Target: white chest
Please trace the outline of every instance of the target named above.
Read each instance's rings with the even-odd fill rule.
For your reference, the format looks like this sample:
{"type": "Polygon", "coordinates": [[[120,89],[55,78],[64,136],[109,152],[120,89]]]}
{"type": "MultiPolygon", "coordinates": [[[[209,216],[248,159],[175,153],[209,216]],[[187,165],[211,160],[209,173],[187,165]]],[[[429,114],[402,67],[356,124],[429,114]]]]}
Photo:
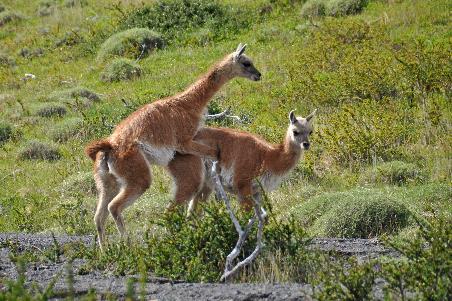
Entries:
{"type": "Polygon", "coordinates": [[[259,177],[259,180],[263,187],[265,191],[269,192],[275,190],[280,186],[281,182],[285,179],[285,175],[276,175],[269,172],[265,172],[262,176],[259,177]]]}

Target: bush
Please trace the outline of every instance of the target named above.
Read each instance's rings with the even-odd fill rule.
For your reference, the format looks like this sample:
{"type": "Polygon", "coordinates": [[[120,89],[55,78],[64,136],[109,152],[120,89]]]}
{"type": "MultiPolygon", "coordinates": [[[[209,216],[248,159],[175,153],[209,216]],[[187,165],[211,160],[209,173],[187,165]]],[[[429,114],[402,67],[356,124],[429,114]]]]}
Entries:
{"type": "Polygon", "coordinates": [[[93,102],[100,101],[99,95],[83,87],[76,87],[68,89],[53,92],[45,99],[49,101],[59,102],[63,102],[73,104],[77,101],[82,103],[83,105],[88,106],[93,102]]]}
{"type": "Polygon", "coordinates": [[[62,121],[56,124],[50,131],[50,136],[53,141],[61,143],[69,140],[78,139],[82,138],[84,134],[83,129],[83,120],[79,118],[70,118],[62,121]]]}
{"type": "Polygon", "coordinates": [[[101,80],[107,82],[114,82],[124,80],[128,80],[139,77],[141,76],[142,70],[140,66],[132,60],[126,59],[116,59],[106,66],[104,70],[101,75],[101,80]]]}
{"type": "Polygon", "coordinates": [[[67,114],[67,110],[64,106],[56,104],[48,104],[43,106],[37,110],[36,114],[41,117],[61,117],[67,114]]]}
{"type": "Polygon", "coordinates": [[[35,140],[31,140],[23,147],[19,151],[19,159],[26,160],[40,160],[55,161],[61,159],[61,154],[57,147],[35,140]]]}
{"type": "Polygon", "coordinates": [[[147,54],[153,50],[164,47],[164,43],[159,34],[146,28],[133,28],[114,34],[102,44],[97,57],[99,61],[104,61],[108,58],[114,56],[124,56],[135,59],[139,57],[142,53],[147,54]]]}
{"type": "Polygon", "coordinates": [[[360,13],[367,4],[369,0],[330,0],[326,3],[325,10],[325,14],[329,16],[335,16],[333,17],[350,15],[360,13]]]}
{"type": "Polygon", "coordinates": [[[10,22],[23,19],[23,16],[20,14],[6,9],[1,12],[0,13],[0,27],[10,22]]]}
{"type": "Polygon", "coordinates": [[[248,28],[253,18],[252,12],[243,8],[237,9],[222,5],[218,1],[200,0],[191,1],[183,0],[162,0],[150,6],[147,6],[131,11],[122,22],[122,28],[142,27],[151,29],[161,33],[167,42],[187,42],[192,39],[190,33],[195,33],[195,39],[200,39],[203,43],[207,39],[220,40],[238,32],[244,28],[248,28]],[[203,37],[200,37],[200,32],[203,37]]]}
{"type": "Polygon", "coordinates": [[[319,28],[309,31],[306,39],[298,45],[300,49],[286,65],[289,75],[289,79],[286,100],[288,98],[294,102],[305,101],[318,106],[336,106],[342,103],[351,102],[355,103],[367,99],[382,101],[386,99],[396,99],[403,90],[402,67],[395,63],[394,57],[390,49],[390,38],[384,26],[380,24],[374,24],[370,25],[363,21],[356,18],[349,19],[326,19],[319,28]]]}
{"type": "MultiPolygon", "coordinates": [[[[165,231],[152,237],[148,242],[149,248],[147,258],[149,267],[157,274],[174,279],[183,279],[196,282],[217,281],[223,272],[226,257],[231,251],[237,241],[238,236],[223,203],[211,202],[203,204],[203,218],[186,218],[184,210],[165,216],[159,223],[165,231]]],[[[280,222],[270,218],[264,228],[264,236],[265,252],[280,252],[285,256],[295,256],[306,243],[306,236],[304,231],[292,222],[280,222]]],[[[256,231],[252,231],[243,248],[241,259],[247,256],[255,249],[256,231]]],[[[243,226],[248,221],[249,215],[239,214],[238,218],[243,226]]]]}
{"type": "Polygon", "coordinates": [[[392,199],[377,195],[364,198],[360,198],[344,200],[340,200],[328,213],[321,217],[316,224],[323,225],[326,236],[331,237],[362,238],[368,238],[378,236],[384,233],[395,233],[399,230],[407,225],[410,214],[409,210],[402,204],[392,199]]]}
{"type": "Polygon", "coordinates": [[[363,101],[360,103],[341,105],[336,112],[328,116],[327,125],[316,133],[319,135],[314,139],[322,142],[325,152],[325,156],[336,161],[338,164],[349,167],[352,166],[359,166],[363,163],[367,164],[372,162],[376,159],[382,161],[392,160],[397,159],[403,156],[402,146],[417,141],[419,136],[419,128],[420,124],[415,120],[414,113],[403,103],[392,101],[388,101],[384,103],[373,101],[363,101]],[[398,112],[398,116],[394,117],[394,112],[398,112]]]}
{"type": "Polygon", "coordinates": [[[421,300],[449,300],[452,293],[452,279],[449,274],[452,269],[452,239],[452,227],[450,227],[452,221],[450,216],[435,216],[428,221],[417,221],[420,229],[408,239],[396,242],[394,241],[386,241],[387,244],[398,251],[403,255],[400,258],[381,263],[382,277],[389,283],[385,289],[390,298],[385,298],[389,300],[406,300],[407,292],[416,293],[416,299],[421,300]]]}
{"type": "Polygon", "coordinates": [[[308,0],[303,6],[301,10],[301,15],[304,17],[316,17],[325,15],[325,8],[327,0],[308,0]]]}
{"type": "MultiPolygon", "coordinates": [[[[367,238],[380,235],[384,233],[393,233],[408,225],[409,221],[410,212],[404,204],[412,201],[404,194],[413,195],[408,192],[393,189],[389,190],[381,189],[368,189],[358,188],[343,192],[331,192],[318,195],[295,207],[291,211],[298,223],[305,227],[309,227],[310,233],[320,236],[360,237],[367,238]]],[[[416,197],[412,196],[418,203],[424,197],[421,195],[416,197]]]]}
{"type": "Polygon", "coordinates": [[[12,138],[13,134],[13,131],[11,125],[8,124],[3,122],[0,122],[0,146],[5,143],[12,138]]]}
{"type": "Polygon", "coordinates": [[[379,164],[375,167],[369,168],[362,178],[363,181],[368,183],[372,182],[388,184],[399,185],[416,182],[423,182],[427,177],[424,171],[422,170],[416,165],[412,163],[408,163],[401,161],[392,161],[379,164]]]}

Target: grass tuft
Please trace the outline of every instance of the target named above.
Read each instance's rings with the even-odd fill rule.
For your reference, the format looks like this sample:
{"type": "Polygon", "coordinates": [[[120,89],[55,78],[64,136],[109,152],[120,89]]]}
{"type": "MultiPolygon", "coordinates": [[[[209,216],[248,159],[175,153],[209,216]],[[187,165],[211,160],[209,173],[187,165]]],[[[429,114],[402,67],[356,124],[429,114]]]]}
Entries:
{"type": "Polygon", "coordinates": [[[376,165],[376,167],[369,168],[362,177],[362,181],[366,183],[375,183],[397,185],[402,185],[410,183],[421,183],[425,181],[427,177],[426,173],[422,170],[416,165],[412,163],[408,163],[401,161],[389,161],[391,162],[386,162],[376,165]]]}
{"type": "Polygon", "coordinates": [[[55,161],[61,159],[62,156],[58,148],[52,145],[35,140],[27,141],[27,144],[20,149],[18,157],[23,160],[38,160],[55,161]]]}
{"type": "Polygon", "coordinates": [[[11,139],[13,135],[13,131],[11,125],[7,123],[3,122],[0,122],[0,146],[5,143],[11,139]]]}
{"type": "Polygon", "coordinates": [[[333,16],[335,17],[351,15],[360,13],[367,4],[369,0],[330,0],[326,3],[325,10],[325,14],[329,16],[333,16]]]}
{"type": "Polygon", "coordinates": [[[324,16],[325,12],[326,0],[308,0],[303,6],[301,10],[301,14],[302,16],[307,18],[312,17],[324,16]]]}
{"type": "Polygon", "coordinates": [[[75,118],[71,118],[65,119],[60,122],[55,124],[50,131],[50,137],[54,142],[63,143],[71,139],[80,139],[84,137],[85,132],[83,129],[83,119],[74,117],[75,118]]]}
{"type": "Polygon", "coordinates": [[[142,73],[141,67],[135,62],[128,59],[120,58],[113,61],[107,65],[101,75],[101,80],[107,82],[115,82],[125,80],[129,80],[140,77],[142,73]]]}
{"type": "Polygon", "coordinates": [[[79,103],[81,103],[85,106],[90,106],[94,102],[100,101],[100,96],[94,92],[90,90],[83,87],[76,87],[72,88],[53,92],[45,99],[50,101],[66,103],[72,105],[79,103]]]}
{"type": "Polygon", "coordinates": [[[408,225],[408,220],[410,216],[410,211],[402,204],[391,199],[389,199],[379,196],[363,199],[338,201],[339,206],[335,206],[335,208],[318,220],[318,225],[323,225],[325,234],[329,237],[364,238],[369,238],[378,236],[382,234],[389,234],[396,233],[402,228],[408,225]]]}
{"type": "Polygon", "coordinates": [[[2,26],[13,21],[17,21],[22,19],[24,18],[22,14],[6,9],[1,12],[0,13],[0,26],[2,26]]]}
{"type": "Polygon", "coordinates": [[[62,117],[67,114],[67,111],[66,107],[58,104],[46,104],[37,110],[36,114],[41,117],[47,117],[45,118],[54,117],[62,117]]]}
{"type": "Polygon", "coordinates": [[[108,58],[116,56],[123,56],[136,59],[142,54],[140,53],[148,54],[155,49],[163,48],[164,42],[158,33],[155,32],[146,28],[133,28],[115,34],[106,40],[102,45],[99,51],[97,59],[100,61],[104,61],[108,58]]]}

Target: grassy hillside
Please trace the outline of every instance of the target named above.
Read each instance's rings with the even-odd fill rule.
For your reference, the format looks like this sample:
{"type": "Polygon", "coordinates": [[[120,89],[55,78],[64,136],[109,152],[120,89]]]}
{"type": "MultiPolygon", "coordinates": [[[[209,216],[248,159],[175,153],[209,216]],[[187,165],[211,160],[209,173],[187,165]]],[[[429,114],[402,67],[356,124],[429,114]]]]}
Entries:
{"type": "MultiPolygon", "coordinates": [[[[0,229],[4,231],[23,231],[92,232],[91,216],[96,202],[89,173],[92,164],[81,152],[88,141],[109,135],[114,125],[140,105],[182,90],[217,60],[234,49],[239,42],[248,42],[248,53],[263,74],[263,80],[257,84],[237,78],[218,93],[210,106],[211,113],[231,106],[233,112],[247,121],[243,124],[225,124],[258,134],[273,142],[279,142],[284,135],[288,110],[297,109],[298,114],[306,114],[315,108],[319,109],[312,149],[306,154],[282,189],[272,194],[275,210],[280,216],[302,212],[325,193],[345,190],[351,193],[362,186],[392,195],[403,185],[407,191],[428,187],[430,205],[421,208],[408,202],[417,214],[428,215],[427,211],[450,211],[450,202],[435,202],[435,193],[451,192],[451,123],[451,104],[450,24],[447,13],[447,1],[356,1],[361,9],[332,14],[327,11],[306,13],[306,8],[322,1],[248,1],[240,10],[237,1],[221,2],[193,1],[191,5],[180,1],[167,1],[169,8],[136,1],[113,2],[105,1],[62,1],[2,2],[3,12],[18,15],[1,25],[0,107],[1,133],[0,165],[2,176],[0,229]],[[113,65],[115,57],[140,58],[135,66],[113,65]],[[149,28],[149,34],[128,30],[135,27],[149,28]],[[384,177],[396,177],[401,172],[403,181],[387,181],[384,177]],[[68,214],[74,221],[61,223],[60,217],[68,214]],[[389,163],[385,175],[379,174],[380,166],[389,163]],[[124,38],[107,38],[123,31],[124,38]],[[414,175],[403,175],[408,165],[414,175]],[[150,38],[154,46],[141,47],[150,38]],[[428,183],[445,183],[433,187],[428,183]]],[[[128,212],[128,216],[146,216],[129,223],[131,228],[142,228],[161,212],[170,198],[170,182],[164,171],[155,168],[154,186],[128,212]]]]}

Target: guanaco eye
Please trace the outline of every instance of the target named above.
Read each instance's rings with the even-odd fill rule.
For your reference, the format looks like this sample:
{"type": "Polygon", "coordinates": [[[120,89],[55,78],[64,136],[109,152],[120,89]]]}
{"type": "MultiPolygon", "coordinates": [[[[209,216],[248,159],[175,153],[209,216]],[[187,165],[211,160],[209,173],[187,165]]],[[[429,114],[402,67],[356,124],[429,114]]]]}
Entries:
{"type": "Polygon", "coordinates": [[[298,136],[300,133],[297,131],[293,131],[294,136],[298,136]]]}
{"type": "Polygon", "coordinates": [[[243,64],[242,62],[243,66],[247,68],[251,66],[251,63],[249,62],[243,62],[243,64]]]}

